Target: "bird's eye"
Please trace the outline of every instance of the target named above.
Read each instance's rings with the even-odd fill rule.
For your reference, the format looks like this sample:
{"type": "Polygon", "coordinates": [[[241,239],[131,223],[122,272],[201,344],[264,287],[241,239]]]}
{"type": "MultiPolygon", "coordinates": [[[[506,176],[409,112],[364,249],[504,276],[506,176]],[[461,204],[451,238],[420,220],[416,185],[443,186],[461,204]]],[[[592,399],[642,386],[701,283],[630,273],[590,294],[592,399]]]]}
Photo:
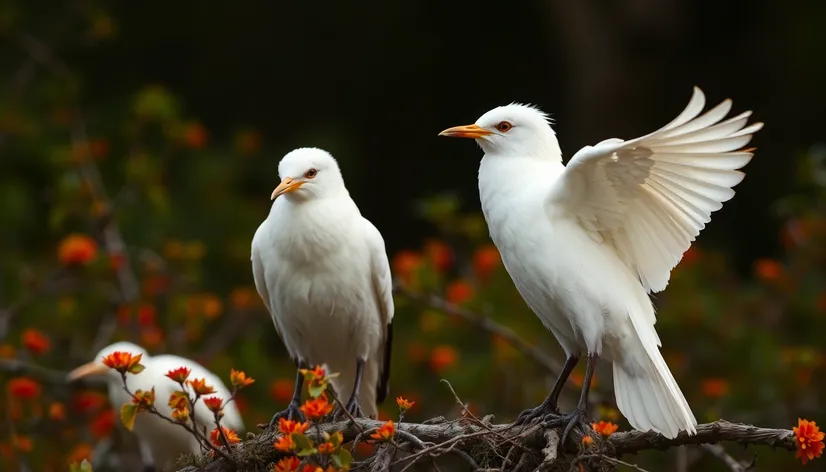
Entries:
{"type": "Polygon", "coordinates": [[[312,168],[305,172],[305,178],[311,179],[315,177],[316,176],[318,171],[314,168],[312,168]]]}
{"type": "Polygon", "coordinates": [[[496,129],[501,132],[505,132],[509,131],[512,127],[511,123],[510,123],[506,121],[502,121],[495,126],[496,129]]]}

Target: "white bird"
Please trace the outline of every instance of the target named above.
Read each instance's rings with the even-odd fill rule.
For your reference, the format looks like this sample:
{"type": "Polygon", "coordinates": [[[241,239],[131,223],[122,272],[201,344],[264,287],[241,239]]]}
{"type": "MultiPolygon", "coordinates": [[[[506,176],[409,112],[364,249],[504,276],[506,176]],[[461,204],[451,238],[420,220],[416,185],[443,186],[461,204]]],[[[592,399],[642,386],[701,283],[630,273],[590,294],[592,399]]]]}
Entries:
{"type": "MultiPolygon", "coordinates": [[[[92,376],[102,376],[106,378],[110,402],[117,412],[124,403],[131,403],[131,397],[124,389],[120,374],[104,365],[102,360],[112,352],[121,351],[142,356],[140,363],[146,368],[138,374],[127,374],[126,379],[129,390],[134,393],[138,390],[148,391],[155,387],[155,407],[160,413],[168,418],[172,418],[172,410],[168,405],[168,401],[173,392],[180,389],[177,383],[166,377],[166,373],[180,367],[185,367],[191,370],[189,379],[204,378],[207,385],[213,386],[216,392],[208,397],[217,396],[226,402],[232,395],[220,378],[193,360],[173,355],[149,356],[146,350],[139,346],[128,342],[118,342],[104,348],[97,354],[94,361],[76,368],[68,374],[69,381],[92,376]]],[[[160,472],[170,472],[176,470],[175,464],[182,454],[202,454],[201,448],[193,435],[181,426],[166,421],[146,412],[137,414],[133,431],[141,442],[146,445],[151,453],[155,467],[160,472]]],[[[221,421],[222,426],[233,429],[240,434],[245,428],[237,407],[233,401],[224,405],[224,415],[221,421]]],[[[195,406],[194,416],[199,428],[205,426],[208,432],[215,428],[213,414],[200,400],[195,406]]],[[[194,394],[188,385],[189,394],[194,394]]]]}
{"type": "MultiPolygon", "coordinates": [[[[290,356],[299,369],[324,364],[339,375],[331,381],[334,388],[352,415],[377,417],[377,405],[387,397],[394,308],[390,268],[381,234],[360,212],[347,190],[336,160],[326,151],[315,148],[299,148],[285,155],[279,164],[280,183],[270,197],[274,200],[269,214],[254,235],[251,248],[252,269],[257,290],[271,315],[276,329],[290,356]]],[[[302,418],[299,406],[303,377],[299,371],[297,375],[294,396],[287,409],[275,415],[270,426],[281,416],[302,418]]],[[[336,417],[344,413],[337,409],[336,417]]]]}
{"type": "Polygon", "coordinates": [[[656,431],[671,439],[682,430],[694,435],[697,422],[659,350],[661,343],[655,328],[655,311],[648,294],[666,288],[671,272],[714,212],[735,194],[732,189],[745,175],[737,170],[750,161],[753,150],[741,149],[764,124],[746,125],[750,111],[721,122],[733,105],[729,99],[698,117],[706,104],[702,91],[696,87],[688,105],[672,122],[652,133],[627,141],[612,138],[582,149],[564,167],[558,141],[546,115],[534,107],[514,104],[493,109],[481,116],[475,124],[450,128],[439,135],[475,139],[484,152],[478,176],[481,205],[491,236],[520,295],[560,343],[568,358],[550,395],[538,407],[524,411],[517,420],[522,423],[539,417],[556,424],[566,424],[565,437],[574,425],[586,428],[587,397],[595,363],[599,357],[612,363],[617,406],[635,429],[656,431]],[[587,354],[586,376],[577,410],[568,415],[557,416],[557,399],[566,380],[583,353],[587,354]]]}

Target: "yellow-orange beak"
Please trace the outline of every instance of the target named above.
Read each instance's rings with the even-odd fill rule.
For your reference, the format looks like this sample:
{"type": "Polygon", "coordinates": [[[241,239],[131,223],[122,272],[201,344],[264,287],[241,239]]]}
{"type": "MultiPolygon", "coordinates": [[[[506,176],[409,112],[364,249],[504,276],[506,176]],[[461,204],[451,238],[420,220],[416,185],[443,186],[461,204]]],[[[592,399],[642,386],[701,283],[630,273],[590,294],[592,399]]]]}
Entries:
{"type": "Polygon", "coordinates": [[[304,183],[304,181],[295,180],[290,177],[283,179],[281,183],[275,188],[271,195],[271,200],[275,199],[282,194],[291,192],[296,190],[301,187],[304,183]]]}
{"type": "Polygon", "coordinates": [[[472,125],[457,126],[449,128],[439,133],[439,136],[455,137],[462,138],[472,138],[474,139],[479,138],[493,134],[492,132],[475,124],[470,124],[472,125]]]}
{"type": "Polygon", "coordinates": [[[105,374],[109,370],[106,366],[92,362],[81,366],[73,370],[67,374],[67,380],[71,382],[81,378],[105,374]]]}

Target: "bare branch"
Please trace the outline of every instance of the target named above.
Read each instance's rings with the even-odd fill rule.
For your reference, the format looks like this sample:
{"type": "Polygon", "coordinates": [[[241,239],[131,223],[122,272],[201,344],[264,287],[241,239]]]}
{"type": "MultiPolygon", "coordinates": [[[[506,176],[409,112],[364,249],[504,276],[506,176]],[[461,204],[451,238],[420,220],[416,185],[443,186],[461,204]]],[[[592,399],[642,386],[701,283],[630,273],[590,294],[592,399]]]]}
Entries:
{"type": "Polygon", "coordinates": [[[733,472],[744,472],[750,469],[752,466],[745,466],[735,459],[725,451],[722,445],[718,444],[701,444],[700,447],[711,455],[721,460],[733,472]]]}

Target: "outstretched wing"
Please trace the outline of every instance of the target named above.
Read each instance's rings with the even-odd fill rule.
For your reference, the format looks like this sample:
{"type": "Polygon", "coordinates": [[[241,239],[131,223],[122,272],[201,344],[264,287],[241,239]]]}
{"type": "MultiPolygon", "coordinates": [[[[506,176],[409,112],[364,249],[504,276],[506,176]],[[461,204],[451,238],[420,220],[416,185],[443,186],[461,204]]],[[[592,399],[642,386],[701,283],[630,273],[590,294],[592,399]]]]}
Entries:
{"type": "Polygon", "coordinates": [[[749,162],[753,155],[751,151],[742,149],[762,127],[762,122],[746,126],[750,110],[721,122],[731,109],[732,101],[727,100],[700,116],[706,100],[701,90],[695,86],[693,95],[686,109],[668,125],[648,135],[628,141],[610,139],[593,146],[587,146],[575,154],[550,192],[549,201],[554,209],[573,216],[594,241],[611,245],[627,266],[637,275],[648,292],[659,292],[667,286],[671,272],[695,238],[710,220],[710,215],[734,195],[733,187],[742,181],[744,174],[737,170],[749,162]]]}
{"type": "Polygon", "coordinates": [[[370,258],[372,278],[375,297],[380,313],[383,330],[383,346],[381,371],[377,386],[377,403],[383,402],[389,392],[389,383],[392,342],[392,323],[394,314],[393,287],[389,262],[386,254],[384,241],[379,231],[368,220],[364,219],[367,229],[365,233],[370,250],[370,258]]]}

